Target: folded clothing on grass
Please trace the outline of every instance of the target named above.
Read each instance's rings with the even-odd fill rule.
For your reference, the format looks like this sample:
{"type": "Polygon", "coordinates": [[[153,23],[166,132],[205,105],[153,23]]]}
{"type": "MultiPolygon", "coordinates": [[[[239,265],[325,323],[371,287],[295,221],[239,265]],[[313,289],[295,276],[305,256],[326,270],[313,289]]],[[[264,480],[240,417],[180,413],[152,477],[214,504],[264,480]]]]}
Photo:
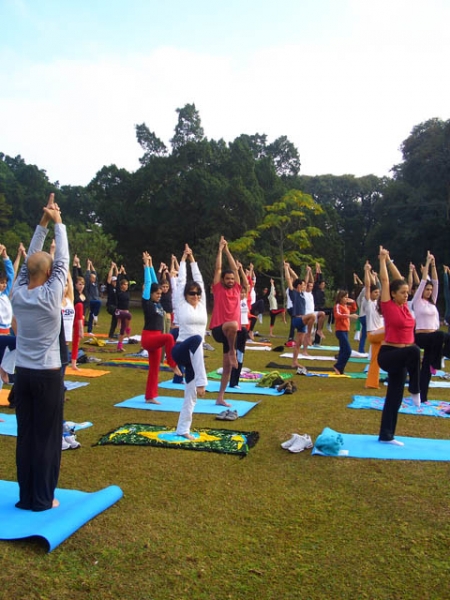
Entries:
{"type": "Polygon", "coordinates": [[[87,522],[117,502],[124,494],[118,486],[110,486],[95,492],[88,493],[75,490],[56,489],[55,496],[60,502],[59,508],[38,512],[18,509],[14,506],[20,496],[17,482],[0,480],[0,539],[7,540],[21,539],[35,536],[43,538],[48,543],[48,551],[51,551],[87,522]]]}
{"type": "Polygon", "coordinates": [[[340,433],[326,427],[322,433],[328,441],[335,435],[336,441],[334,447],[332,443],[317,447],[318,437],[312,452],[313,455],[358,458],[401,460],[450,461],[450,440],[404,437],[396,436],[396,440],[402,442],[404,446],[401,446],[378,442],[378,435],[364,435],[340,433]]]}
{"type": "Polygon", "coordinates": [[[257,442],[259,438],[259,433],[254,431],[248,432],[224,429],[202,428],[193,428],[190,433],[196,438],[193,440],[177,435],[174,427],[169,427],[158,425],[135,423],[128,423],[102,436],[96,445],[139,445],[166,448],[183,449],[231,454],[236,454],[243,457],[247,455],[249,451],[257,442]]]}

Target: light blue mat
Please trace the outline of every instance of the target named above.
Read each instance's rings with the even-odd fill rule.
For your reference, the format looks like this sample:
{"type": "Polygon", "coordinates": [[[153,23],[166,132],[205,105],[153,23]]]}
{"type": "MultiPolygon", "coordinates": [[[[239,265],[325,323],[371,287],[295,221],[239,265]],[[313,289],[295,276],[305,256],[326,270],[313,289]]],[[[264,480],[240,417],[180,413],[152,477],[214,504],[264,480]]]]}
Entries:
{"type": "MultiPolygon", "coordinates": [[[[397,440],[403,442],[405,446],[396,446],[389,444],[379,443],[377,435],[367,435],[347,434],[341,433],[343,439],[343,443],[341,453],[337,458],[364,458],[398,460],[450,461],[450,440],[418,438],[396,436],[397,440]]],[[[314,447],[312,451],[312,455],[323,455],[314,447]]]]}
{"type": "Polygon", "coordinates": [[[118,486],[110,486],[96,492],[89,493],[73,490],[57,489],[54,496],[61,502],[59,507],[41,512],[34,512],[16,508],[15,504],[18,500],[19,494],[18,483],[0,480],[0,539],[7,540],[20,539],[35,536],[43,538],[48,544],[48,551],[51,551],[87,522],[117,502],[124,494],[118,486]]]}
{"type": "MultiPolygon", "coordinates": [[[[399,412],[405,414],[428,416],[450,418],[450,414],[447,414],[443,411],[450,408],[450,402],[431,400],[417,408],[413,403],[411,398],[404,398],[401,405],[399,412]]],[[[383,397],[369,396],[355,395],[352,402],[346,407],[356,409],[366,409],[383,410],[385,398],[383,397]]]]}
{"type": "Polygon", "coordinates": [[[89,385],[89,383],[87,382],[66,381],[65,382],[64,380],[64,385],[66,389],[66,390],[71,391],[75,389],[89,385]]]}
{"type": "MultiPolygon", "coordinates": [[[[158,396],[157,400],[161,402],[161,405],[145,403],[145,395],[140,395],[114,405],[115,407],[139,409],[166,412],[180,412],[184,398],[158,396]]],[[[198,399],[194,409],[194,413],[201,414],[218,414],[225,410],[226,407],[215,404],[215,400],[210,400],[198,399]]],[[[227,399],[231,406],[231,410],[237,410],[239,418],[245,415],[252,409],[257,406],[258,402],[252,402],[227,399]]]]}
{"type": "MultiPolygon", "coordinates": [[[[226,391],[230,394],[245,394],[279,396],[283,395],[283,392],[279,392],[273,388],[267,388],[257,387],[255,383],[251,382],[240,383],[239,388],[234,387],[234,388],[227,387],[226,391]]],[[[159,387],[163,389],[168,389],[184,391],[184,384],[173,383],[170,379],[169,381],[160,382],[159,387]]],[[[219,392],[220,385],[220,381],[214,381],[208,380],[206,388],[206,393],[215,393],[219,392]]]]}
{"type": "MultiPolygon", "coordinates": [[[[4,422],[0,422],[0,435],[17,436],[17,424],[16,417],[15,413],[13,414],[0,414],[0,419],[4,419],[4,422]]],[[[85,423],[75,424],[75,432],[86,428],[92,426],[92,422],[83,422],[85,423]]]]}

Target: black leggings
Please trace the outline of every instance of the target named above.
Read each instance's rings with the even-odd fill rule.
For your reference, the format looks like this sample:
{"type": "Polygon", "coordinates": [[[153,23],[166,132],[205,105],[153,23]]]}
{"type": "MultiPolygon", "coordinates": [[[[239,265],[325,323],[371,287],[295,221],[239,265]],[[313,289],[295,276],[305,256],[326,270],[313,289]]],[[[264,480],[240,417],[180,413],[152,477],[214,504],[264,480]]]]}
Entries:
{"type": "Polygon", "coordinates": [[[403,399],[403,395],[407,374],[409,375],[409,391],[414,394],[419,393],[420,351],[418,345],[411,345],[404,347],[398,347],[386,345],[382,345],[378,357],[378,363],[381,368],[388,373],[388,386],[382,416],[379,437],[379,441],[390,441],[394,439],[398,413],[403,399]]]}

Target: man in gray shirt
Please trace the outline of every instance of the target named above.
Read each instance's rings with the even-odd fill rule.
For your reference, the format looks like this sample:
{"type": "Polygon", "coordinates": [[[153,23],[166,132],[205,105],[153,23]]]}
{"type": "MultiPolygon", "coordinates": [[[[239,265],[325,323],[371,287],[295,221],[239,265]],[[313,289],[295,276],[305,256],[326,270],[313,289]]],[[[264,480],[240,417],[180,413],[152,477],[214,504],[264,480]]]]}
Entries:
{"type": "Polygon", "coordinates": [[[59,208],[54,199],[54,194],[50,194],[47,205],[43,210],[43,215],[30,244],[27,259],[20,271],[12,291],[12,304],[17,323],[17,339],[15,395],[17,404],[16,411],[18,429],[16,455],[19,501],[16,506],[24,510],[42,511],[58,506],[59,502],[54,497],[60,469],[63,411],[63,379],[61,365],[60,342],[62,300],[69,268],[69,253],[66,229],[62,222],[59,208]],[[55,222],[54,233],[56,248],[54,259],[42,250],[50,221],[55,222]]]}

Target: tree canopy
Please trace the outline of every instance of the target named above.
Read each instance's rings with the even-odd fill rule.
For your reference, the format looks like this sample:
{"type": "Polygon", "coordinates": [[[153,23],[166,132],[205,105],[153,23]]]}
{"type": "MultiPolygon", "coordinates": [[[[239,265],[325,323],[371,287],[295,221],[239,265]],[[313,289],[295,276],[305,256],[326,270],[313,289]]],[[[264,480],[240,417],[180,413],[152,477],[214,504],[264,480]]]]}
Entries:
{"type": "Polygon", "coordinates": [[[13,247],[21,241],[27,244],[41,213],[43,203],[49,192],[56,192],[69,232],[72,253],[86,254],[105,270],[111,259],[122,260],[133,277],[139,280],[141,275],[141,251],[148,250],[156,262],[169,260],[172,253],[180,254],[186,242],[193,247],[206,272],[213,263],[219,237],[224,235],[242,261],[251,261],[263,272],[276,277],[284,258],[299,266],[319,260],[331,281],[342,286],[349,284],[353,270],[361,273],[366,259],[376,263],[379,243],[388,247],[396,259],[396,264],[407,266],[410,260],[419,263],[430,249],[442,263],[450,264],[450,249],[446,243],[450,214],[450,121],[431,119],[414,127],[410,135],[401,145],[403,161],[392,169],[392,177],[333,175],[308,176],[300,174],[300,154],[284,134],[270,142],[265,134],[242,134],[231,141],[207,139],[195,103],[176,109],[178,117],[169,147],[144,123],[135,126],[136,139],[143,151],[140,167],[134,173],[115,165],[103,166],[87,187],[63,185],[49,181],[45,170],[27,163],[21,156],[11,157],[0,152],[0,232],[2,243],[13,247]]]}

